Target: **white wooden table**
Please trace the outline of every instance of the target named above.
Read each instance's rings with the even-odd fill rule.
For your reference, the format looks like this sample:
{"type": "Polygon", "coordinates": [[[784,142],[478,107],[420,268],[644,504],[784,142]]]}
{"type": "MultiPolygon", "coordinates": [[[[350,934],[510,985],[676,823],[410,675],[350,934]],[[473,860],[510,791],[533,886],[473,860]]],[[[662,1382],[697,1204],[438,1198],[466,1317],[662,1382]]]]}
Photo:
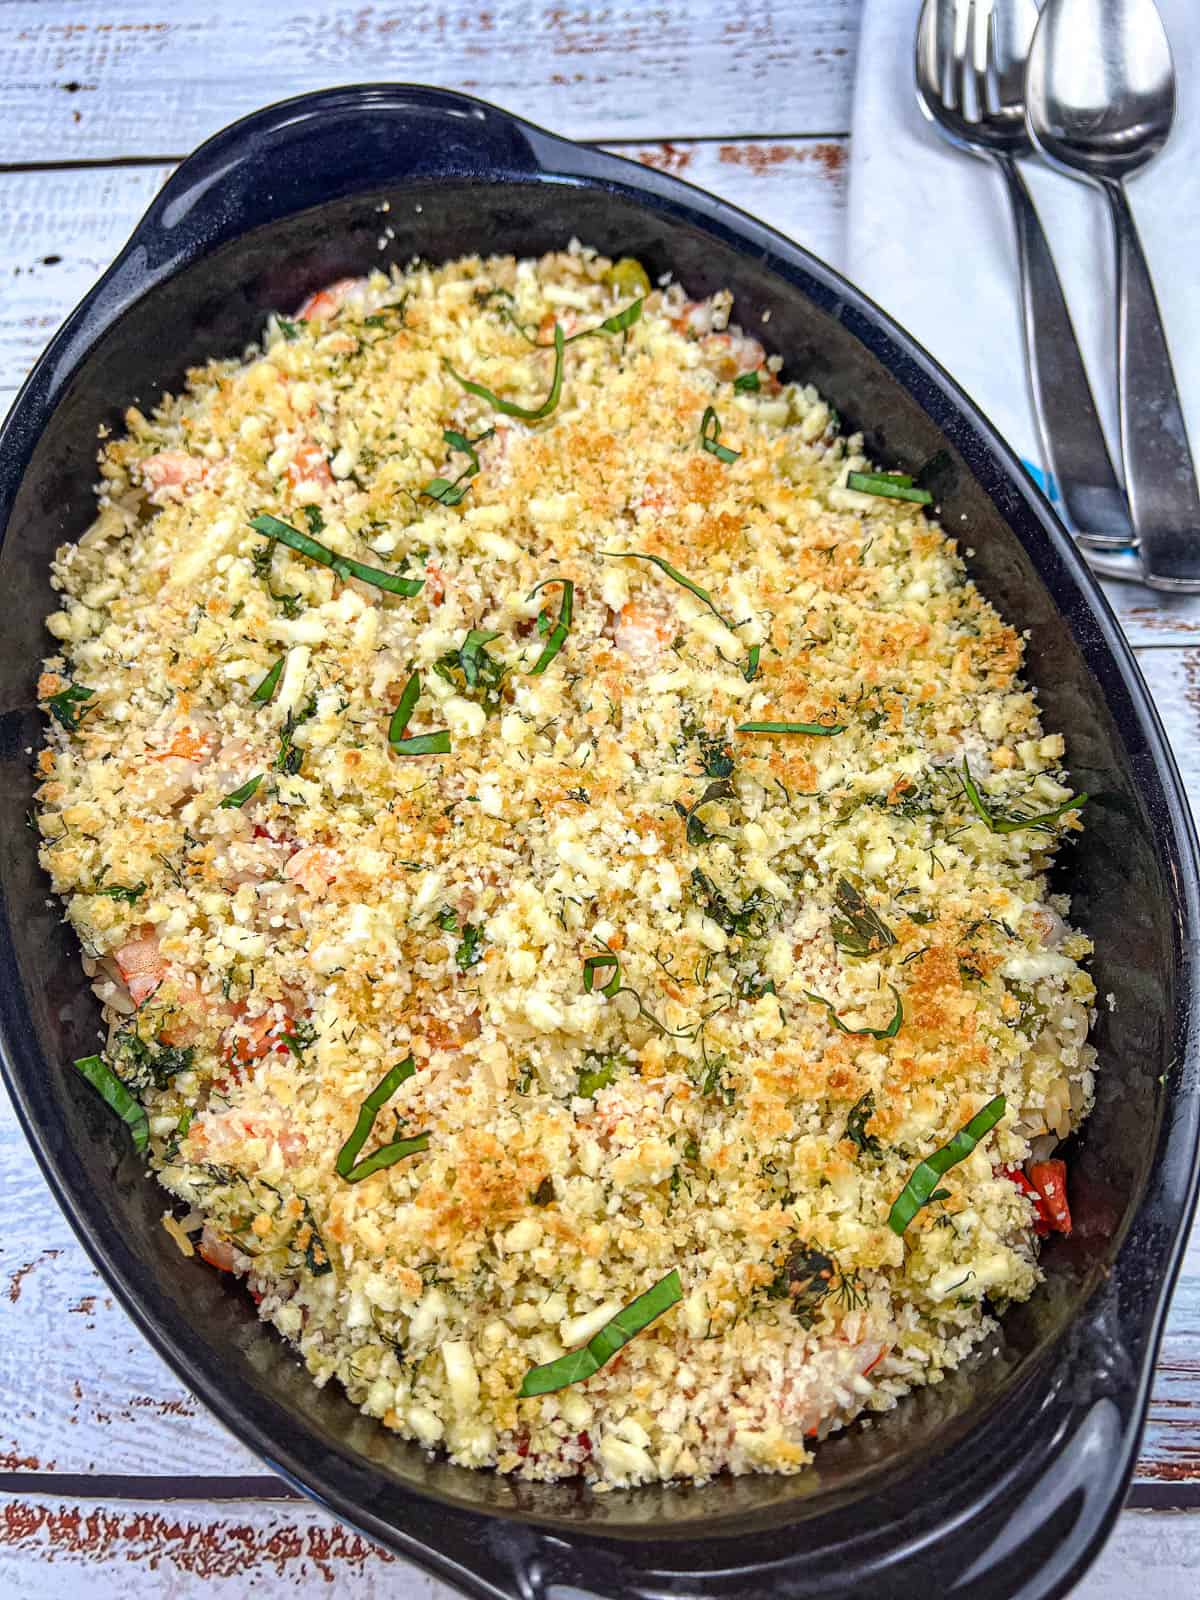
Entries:
{"type": "MultiPolygon", "coordinates": [[[[331,84],[383,78],[432,82],[476,93],[575,138],[595,140],[716,191],[838,262],[859,0],[626,0],[596,5],[558,0],[257,0],[253,8],[223,0],[39,0],[0,0],[0,404],[6,403],[60,320],[105,268],[175,161],[228,120],[283,96],[331,84]]],[[[449,1591],[293,1497],[201,1410],[143,1343],[86,1260],[40,1178],[0,1090],[0,1596],[44,1597],[265,1595],[314,1596],[353,1584],[356,1595],[448,1600],[449,1591]]],[[[1194,1238],[1167,1330],[1136,1481],[1114,1537],[1075,1600],[1126,1600],[1140,1590],[1170,1600],[1200,1595],[1200,1239],[1194,1238]]],[[[1200,778],[1200,601],[1166,603],[1143,589],[1110,591],[1173,740],[1186,781],[1200,778]]]]}

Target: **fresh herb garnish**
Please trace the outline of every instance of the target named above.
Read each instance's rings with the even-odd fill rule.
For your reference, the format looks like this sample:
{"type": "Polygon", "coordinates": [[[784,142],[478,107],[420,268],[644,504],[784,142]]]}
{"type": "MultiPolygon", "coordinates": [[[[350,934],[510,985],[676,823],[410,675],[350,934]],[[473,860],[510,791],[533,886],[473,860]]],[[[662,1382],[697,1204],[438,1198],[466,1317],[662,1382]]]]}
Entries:
{"type": "Polygon", "coordinates": [[[887,1225],[900,1236],[924,1206],[948,1195],[949,1191],[937,1189],[938,1182],[950,1168],[965,1160],[974,1150],[978,1144],[1002,1119],[1006,1110],[1006,1097],[1002,1094],[996,1096],[944,1145],[919,1164],[891,1208],[887,1225]]]}
{"type": "Polygon", "coordinates": [[[874,1091],[867,1091],[853,1106],[847,1117],[845,1136],[855,1147],[860,1154],[875,1157],[881,1156],[883,1148],[879,1138],[866,1132],[866,1125],[875,1114],[876,1107],[874,1091]]]}
{"type": "Polygon", "coordinates": [[[979,790],[970,774],[967,761],[964,756],[961,777],[963,789],[973,809],[991,833],[1006,834],[1029,828],[1052,832],[1048,825],[1065,813],[1082,807],[1088,799],[1087,792],[1069,798],[1058,806],[1044,812],[1025,816],[1015,812],[992,812],[986,807],[979,790]]]}
{"type": "Polygon", "coordinates": [[[622,1309],[581,1349],[567,1354],[549,1363],[533,1368],[525,1376],[518,1395],[523,1398],[554,1392],[593,1375],[638,1333],[682,1299],[682,1288],[678,1269],[673,1269],[653,1286],[622,1309]]]}
{"type": "Polygon", "coordinates": [[[286,341],[292,342],[300,337],[301,329],[298,323],[277,313],[275,313],[275,322],[286,341]]]}
{"type": "Polygon", "coordinates": [[[461,376],[450,363],[446,362],[447,369],[459,384],[470,393],[485,401],[500,413],[531,421],[541,420],[553,412],[560,399],[563,379],[565,342],[561,327],[555,324],[553,346],[555,353],[554,371],[549,393],[541,405],[535,408],[527,408],[502,399],[485,386],[476,383],[461,376]]]}
{"type": "Polygon", "coordinates": [[[455,961],[461,970],[466,971],[483,961],[483,952],[480,946],[483,929],[467,922],[462,929],[462,938],[455,951],[455,961]]]}
{"type": "Polygon", "coordinates": [[[733,386],[735,392],[758,392],[761,386],[759,374],[757,370],[741,373],[734,381],[733,386]]]}
{"type": "Polygon", "coordinates": [[[311,535],[317,535],[324,531],[325,523],[323,512],[319,506],[312,504],[305,504],[302,509],[308,525],[308,530],[311,535]]]}
{"type": "Polygon", "coordinates": [[[894,474],[851,472],[847,475],[846,487],[853,491],[883,497],[908,501],[922,505],[932,504],[933,495],[925,489],[913,487],[911,477],[906,474],[894,474]]]}
{"type": "Polygon", "coordinates": [[[835,942],[842,951],[855,956],[869,956],[896,944],[896,936],[853,883],[844,876],[839,878],[835,892],[835,901],[842,916],[831,918],[831,931],[835,942]]]}
{"type": "Polygon", "coordinates": [[[820,1306],[834,1288],[837,1269],[833,1257],[799,1240],[793,1244],[775,1277],[765,1288],[768,1300],[788,1300],[789,1308],[804,1328],[811,1327],[820,1306]]]}
{"type": "MultiPolygon", "coordinates": [[[[562,594],[558,619],[550,631],[546,644],[537,661],[530,670],[530,675],[538,675],[544,672],[549,664],[562,648],[571,626],[573,615],[574,581],[565,579],[548,578],[537,585],[527,598],[531,601],[539,591],[552,584],[561,584],[562,594]]],[[[539,618],[548,616],[543,610],[539,618]]]]}
{"type": "Polygon", "coordinates": [[[296,1241],[301,1247],[306,1265],[313,1276],[321,1276],[333,1271],[333,1263],[312,1215],[308,1200],[303,1199],[303,1218],[296,1234],[296,1241]]]}
{"type": "Polygon", "coordinates": [[[621,973],[619,961],[615,954],[607,952],[588,956],[583,962],[583,985],[586,993],[592,993],[595,989],[608,998],[612,998],[621,989],[621,973]],[[602,984],[597,983],[597,973],[612,969],[612,977],[602,984]]]}
{"type": "Polygon", "coordinates": [[[410,597],[419,593],[424,586],[424,579],[403,578],[366,565],[337,553],[325,545],[269,514],[261,514],[249,520],[249,525],[256,531],[329,568],[342,582],[354,577],[369,585],[392,594],[410,597]]]}
{"type": "Polygon", "coordinates": [[[734,625],[719,611],[708,592],[681,573],[664,559],[656,555],[642,552],[603,552],[606,558],[615,559],[634,559],[650,562],[704,603],[716,618],[732,631],[734,625]]]}
{"type": "Polygon", "coordinates": [[[698,730],[695,735],[699,749],[702,768],[705,775],[711,778],[729,778],[733,773],[735,764],[729,746],[721,734],[710,734],[704,730],[698,730]]]}
{"type": "Polygon", "coordinates": [[[501,691],[508,667],[488,653],[487,645],[501,636],[498,632],[471,628],[464,639],[462,645],[443,654],[434,664],[434,672],[462,693],[478,701],[489,716],[495,714],[502,704],[501,691]]]}
{"type": "Polygon", "coordinates": [[[435,919],[438,926],[445,931],[457,932],[457,912],[451,907],[443,906],[435,919]]]}
{"type": "Polygon", "coordinates": [[[129,887],[114,884],[96,888],[93,892],[97,895],[105,896],[117,901],[132,905],[146,893],[147,885],[145,881],[141,881],[137,885],[129,887]]]}
{"type": "Polygon", "coordinates": [[[68,732],[76,731],[82,718],[90,708],[85,704],[94,698],[95,691],[80,684],[71,684],[46,700],[46,707],[51,716],[68,732]]]}
{"type": "Polygon", "coordinates": [[[761,652],[761,645],[757,644],[750,647],[746,666],[743,670],[744,681],[751,682],[757,676],[761,652]]]}
{"type": "Polygon", "coordinates": [[[740,453],[718,443],[719,437],[722,431],[722,425],[714,408],[709,404],[703,414],[700,436],[702,449],[715,456],[724,463],[729,464],[739,458],[740,453]]]}
{"type": "Polygon", "coordinates": [[[817,736],[832,736],[845,732],[848,725],[800,722],[785,722],[763,721],[739,725],[736,729],[737,733],[760,734],[799,734],[817,736]]]}
{"type": "Polygon", "coordinates": [[[395,1140],[379,1148],[361,1161],[357,1157],[373,1128],[377,1114],[401,1085],[415,1074],[416,1068],[411,1054],[388,1071],[363,1102],[354,1129],[339,1151],[335,1161],[335,1170],[346,1182],[356,1182],[411,1155],[428,1149],[429,1135],[425,1133],[406,1139],[395,1140]]]}
{"type": "Polygon", "coordinates": [[[706,842],[710,836],[707,828],[698,814],[704,806],[715,800],[734,797],[736,793],[733,783],[727,777],[711,781],[690,809],[675,801],[675,809],[684,820],[687,843],[696,847],[706,842]]]}
{"type": "Polygon", "coordinates": [[[317,703],[315,697],[311,697],[307,704],[297,713],[289,711],[280,733],[280,749],[273,765],[276,770],[294,776],[300,772],[303,759],[303,751],[294,745],[294,733],[301,724],[315,716],[317,703]]]}
{"type": "Polygon", "coordinates": [[[565,343],[570,344],[581,339],[597,335],[614,335],[626,332],[641,319],[645,297],[639,297],[621,310],[604,320],[596,327],[579,331],[566,339],[565,343]]]}
{"type": "Polygon", "coordinates": [[[139,1153],[147,1151],[149,1140],[149,1124],[145,1109],[135,1100],[122,1081],[98,1054],[75,1060],[74,1067],[102,1097],[107,1105],[129,1126],[134,1146],[139,1153]]]}
{"type": "Polygon", "coordinates": [[[194,1066],[195,1047],[164,1043],[160,1037],[148,1042],[139,1029],[140,1018],[136,1017],[114,1033],[110,1047],[113,1057],[121,1063],[122,1081],[133,1089],[140,1090],[150,1087],[165,1088],[182,1072],[190,1070],[194,1066]]]}
{"type": "Polygon", "coordinates": [[[467,455],[469,463],[455,479],[436,477],[422,489],[421,493],[448,507],[456,506],[462,501],[470,486],[470,480],[482,470],[475,446],[494,435],[495,431],[492,427],[471,440],[455,430],[443,430],[443,440],[454,450],[467,455]]]}
{"type": "Polygon", "coordinates": [[[728,934],[751,938],[761,938],[766,934],[768,913],[772,898],[759,888],[755,888],[739,907],[735,907],[700,868],[694,868],[691,875],[692,888],[700,910],[728,934]]]}
{"type": "Polygon", "coordinates": [[[244,784],[221,800],[218,809],[236,808],[241,809],[246,803],[256,793],[266,774],[258,773],[244,784]]]}
{"type": "Polygon", "coordinates": [[[444,729],[428,734],[405,737],[405,731],[421,693],[420,675],[414,672],[406,683],[397,706],[390,719],[388,734],[389,744],[394,752],[401,755],[448,754],[451,748],[449,729],[444,729]]]}
{"type": "Polygon", "coordinates": [[[265,704],[270,701],[278,684],[285,665],[286,657],[281,656],[270,669],[250,696],[251,703],[265,704]]]}
{"type": "Polygon", "coordinates": [[[813,992],[805,991],[806,999],[825,1007],[831,1020],[841,1032],[849,1035],[868,1036],[878,1039],[892,1038],[896,1036],[903,1021],[903,1007],[900,995],[893,985],[889,985],[895,1002],[895,1011],[887,1027],[878,1029],[868,1027],[860,1028],[853,1028],[844,1023],[838,1015],[832,1002],[813,992]]]}
{"type": "Polygon", "coordinates": [[[727,1105],[731,1104],[736,1096],[733,1085],[726,1081],[725,1075],[729,1067],[728,1058],[724,1053],[710,1058],[705,1056],[699,1082],[700,1093],[704,1096],[719,1096],[723,1103],[727,1105]]]}
{"type": "Polygon", "coordinates": [[[296,1059],[302,1059],[304,1050],[316,1042],[318,1035],[317,1030],[311,1022],[302,1021],[293,1025],[290,1031],[280,1032],[279,1039],[296,1059]]]}
{"type": "Polygon", "coordinates": [[[576,1093],[580,1098],[593,1098],[598,1091],[611,1085],[620,1069],[627,1064],[620,1054],[599,1055],[592,1052],[585,1056],[584,1066],[580,1069],[577,1080],[576,1093]]]}

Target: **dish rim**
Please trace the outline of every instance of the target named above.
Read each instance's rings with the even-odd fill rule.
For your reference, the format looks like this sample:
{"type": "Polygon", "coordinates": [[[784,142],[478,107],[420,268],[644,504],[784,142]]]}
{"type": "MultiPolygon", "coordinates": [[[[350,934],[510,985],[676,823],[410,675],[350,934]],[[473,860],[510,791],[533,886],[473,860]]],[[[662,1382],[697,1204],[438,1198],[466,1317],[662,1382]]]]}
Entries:
{"type": "MultiPolygon", "coordinates": [[[[75,371],[116,320],[159,283],[247,230],[187,237],[188,195],[206,189],[229,165],[228,154],[329,112],[378,110],[455,116],[463,125],[518,134],[528,146],[530,162],[501,171],[457,170],[448,175],[488,183],[572,182],[621,190],[642,207],[667,204],[676,216],[737,243],[767,248],[825,290],[887,342],[942,401],[978,454],[1000,467],[1006,486],[1045,531],[1059,568],[1048,576],[1045,562],[1035,562],[1039,582],[1062,612],[1052,577],[1082,606],[1095,631],[1090,644],[1079,640],[1077,623],[1063,616],[1086,657],[1104,656],[1124,683],[1156,770],[1167,808],[1153,820],[1157,855],[1178,869],[1180,918],[1192,934],[1190,963],[1178,975],[1190,1066],[1195,1065],[1200,890],[1195,833],[1171,750],[1127,642],[1097,585],[1054,513],[980,410],[902,328],[825,263],[742,211],[672,176],[574,143],[473,97],[406,84],[363,84],[291,97],[240,119],[207,140],[177,169],[138,223],[111,267],[68,317],[22,386],[0,431],[0,516],[5,524],[31,452],[75,371]],[[173,207],[185,223],[165,252],[154,255],[173,207]]],[[[327,1481],[238,1412],[230,1397],[180,1353],[172,1333],[148,1313],[80,1202],[59,1174],[53,1151],[8,1060],[10,1016],[5,1012],[0,1061],[20,1121],[54,1194],[85,1247],[151,1345],[227,1427],[290,1482],[369,1534],[480,1596],[499,1597],[510,1592],[365,1507],[343,1487],[327,1481]]],[[[1155,1305],[1145,1320],[1147,1335],[1132,1408],[1109,1473],[1106,1508],[1069,1567],[1047,1586],[993,1591],[1041,1597],[1064,1593],[1090,1559],[1117,1513],[1129,1475],[1169,1296],[1183,1252],[1200,1176],[1193,1160],[1191,1178],[1176,1204],[1177,1219],[1155,1305]]],[[[636,1537],[531,1514],[469,1509],[458,1505],[460,1515],[538,1534],[563,1533],[583,1555],[636,1537]]],[[[1200,1094],[1193,1069],[1171,1138],[1197,1149],[1200,1094]]],[[[581,1581],[577,1563],[558,1576],[548,1563],[544,1536],[525,1555],[524,1575],[537,1554],[550,1581],[581,1581]]],[[[451,1503],[434,1492],[406,1486],[403,1493],[446,1513],[451,1503]]],[[[375,181],[343,192],[370,195],[382,186],[375,181]]],[[[891,375],[912,393],[913,383],[885,361],[891,375]]],[[[1132,1216],[1135,1221],[1151,1198],[1148,1184],[1132,1216]]],[[[307,204],[287,207],[266,222],[310,208],[307,204]]],[[[1087,1320],[1091,1300],[1078,1307],[1073,1323],[1087,1320]]],[[[403,170],[391,180],[396,188],[416,178],[403,170]]],[[[699,1578],[715,1568],[679,1568],[699,1578]]],[[[623,1570],[649,1577],[649,1569],[633,1564],[623,1570]]],[[[727,1545],[746,1535],[711,1535],[727,1545]]]]}

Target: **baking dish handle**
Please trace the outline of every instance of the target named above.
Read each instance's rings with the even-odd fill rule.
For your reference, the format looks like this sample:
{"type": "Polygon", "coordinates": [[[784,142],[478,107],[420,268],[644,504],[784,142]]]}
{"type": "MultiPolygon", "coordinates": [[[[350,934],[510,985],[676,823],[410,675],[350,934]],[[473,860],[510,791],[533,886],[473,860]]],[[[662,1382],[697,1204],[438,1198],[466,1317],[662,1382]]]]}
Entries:
{"type": "Polygon", "coordinates": [[[534,178],[552,172],[576,178],[609,176],[623,165],[612,157],[559,138],[472,97],[428,86],[376,83],[329,90],[284,101],[237,121],[204,143],[177,168],[144,215],[97,294],[102,300],[122,302],[201,256],[256,229],[331,200],[414,182],[477,179],[488,184],[534,178]]]}

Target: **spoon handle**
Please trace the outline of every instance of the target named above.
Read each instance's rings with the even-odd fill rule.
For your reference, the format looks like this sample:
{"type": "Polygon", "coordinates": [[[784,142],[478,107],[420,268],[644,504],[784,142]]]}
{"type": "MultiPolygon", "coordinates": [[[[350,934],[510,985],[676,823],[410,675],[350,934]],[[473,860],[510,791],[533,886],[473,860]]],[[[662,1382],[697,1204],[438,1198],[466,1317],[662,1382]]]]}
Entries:
{"type": "Polygon", "coordinates": [[[1119,407],[1126,482],[1131,513],[1147,581],[1159,588],[1200,591],[1200,496],[1166,338],[1148,266],[1122,184],[1114,181],[1103,184],[1112,208],[1117,258],[1119,407]]]}
{"type": "Polygon", "coordinates": [[[994,157],[1006,181],[1016,228],[1028,377],[1044,456],[1055,477],[1068,527],[1091,547],[1124,547],[1133,543],[1134,536],[1126,504],[1106,444],[1085,367],[1047,239],[1020,170],[1012,156],[998,154],[994,157]]]}

